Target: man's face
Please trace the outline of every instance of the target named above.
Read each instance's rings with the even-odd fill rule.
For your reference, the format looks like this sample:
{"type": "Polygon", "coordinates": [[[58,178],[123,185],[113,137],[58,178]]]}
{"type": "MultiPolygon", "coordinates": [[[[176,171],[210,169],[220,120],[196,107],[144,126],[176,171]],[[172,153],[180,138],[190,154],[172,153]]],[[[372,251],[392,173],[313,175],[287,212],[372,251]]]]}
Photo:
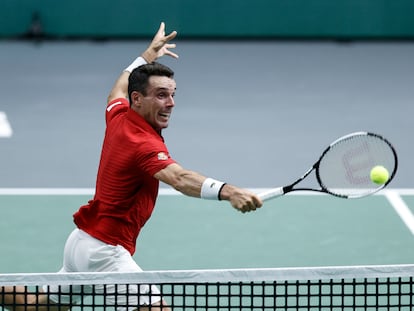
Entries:
{"type": "Polygon", "coordinates": [[[175,105],[174,98],[176,87],[176,82],[171,78],[163,76],[151,76],[149,79],[149,83],[146,96],[144,96],[138,92],[134,92],[132,109],[138,112],[152,127],[158,131],[168,127],[169,120],[172,110],[175,105]]]}

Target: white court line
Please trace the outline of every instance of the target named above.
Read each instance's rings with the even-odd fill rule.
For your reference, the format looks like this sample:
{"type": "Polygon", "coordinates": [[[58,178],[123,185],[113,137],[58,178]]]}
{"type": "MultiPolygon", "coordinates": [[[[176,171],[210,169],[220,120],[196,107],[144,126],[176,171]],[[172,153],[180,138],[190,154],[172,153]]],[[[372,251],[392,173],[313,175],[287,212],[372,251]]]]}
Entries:
{"type": "Polygon", "coordinates": [[[13,132],[10,124],[7,117],[6,113],[0,111],[0,137],[10,138],[11,137],[13,132]]]}
{"type": "Polygon", "coordinates": [[[0,188],[0,195],[93,195],[96,189],[90,188],[0,188]]]}
{"type": "MultiPolygon", "coordinates": [[[[382,190],[374,195],[384,195],[388,200],[396,212],[414,236],[414,216],[408,207],[402,199],[400,195],[414,195],[414,189],[410,189],[398,189],[382,190]]],[[[85,195],[94,196],[94,188],[0,188],[0,195],[85,195]]],[[[159,188],[159,195],[182,195],[181,193],[171,188],[159,188]]],[[[268,190],[268,188],[251,188],[252,192],[259,193],[268,190]]],[[[304,193],[290,194],[291,195],[300,195],[311,194],[308,192],[304,193]]],[[[326,195],[324,194],[312,193],[312,195],[326,195]]]]}
{"type": "MultiPolygon", "coordinates": [[[[0,188],[0,195],[94,195],[94,188],[0,188]]],[[[381,190],[373,195],[386,195],[387,192],[391,192],[395,193],[399,195],[414,195],[414,189],[408,188],[393,188],[389,190],[381,190]]],[[[160,195],[182,195],[181,193],[171,188],[162,187],[158,190],[160,195]]],[[[322,196],[326,196],[326,194],[317,192],[312,192],[302,191],[304,192],[290,193],[287,195],[292,196],[313,195],[322,196]]],[[[270,188],[249,188],[252,192],[258,193],[270,190],[270,188]]]]}
{"type": "Polygon", "coordinates": [[[388,191],[384,191],[385,196],[391,204],[395,210],[407,227],[411,232],[414,236],[414,216],[409,208],[406,204],[402,199],[400,195],[397,191],[387,190],[388,191]]]}

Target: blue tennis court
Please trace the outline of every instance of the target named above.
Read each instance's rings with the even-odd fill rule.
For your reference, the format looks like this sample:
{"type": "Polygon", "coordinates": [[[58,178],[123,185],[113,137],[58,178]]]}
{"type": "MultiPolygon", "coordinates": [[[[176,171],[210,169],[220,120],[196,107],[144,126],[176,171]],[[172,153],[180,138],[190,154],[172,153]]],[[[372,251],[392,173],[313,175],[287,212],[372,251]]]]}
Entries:
{"type": "MultiPolygon", "coordinates": [[[[228,202],[218,202],[201,200],[178,195],[162,188],[155,212],[139,238],[135,257],[144,270],[185,269],[258,268],[390,264],[410,264],[414,257],[414,237],[410,227],[414,203],[414,191],[393,189],[364,199],[346,200],[323,195],[290,195],[267,202],[263,208],[254,213],[242,214],[232,209],[228,202]]],[[[2,250],[0,273],[29,272],[53,272],[60,268],[63,246],[67,235],[73,228],[72,213],[92,196],[87,189],[2,189],[0,197],[1,218],[0,223],[0,243],[2,250]]]]}

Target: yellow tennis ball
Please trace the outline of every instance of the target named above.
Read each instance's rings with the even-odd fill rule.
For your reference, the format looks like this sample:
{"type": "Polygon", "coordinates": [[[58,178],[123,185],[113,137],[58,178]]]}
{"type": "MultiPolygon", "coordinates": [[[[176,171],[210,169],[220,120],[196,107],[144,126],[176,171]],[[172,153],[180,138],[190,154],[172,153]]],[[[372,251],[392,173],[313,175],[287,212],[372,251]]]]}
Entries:
{"type": "Polygon", "coordinates": [[[372,168],[370,174],[370,178],[373,183],[381,185],[385,184],[388,181],[389,177],[389,173],[387,169],[383,166],[382,166],[379,165],[372,168]]]}

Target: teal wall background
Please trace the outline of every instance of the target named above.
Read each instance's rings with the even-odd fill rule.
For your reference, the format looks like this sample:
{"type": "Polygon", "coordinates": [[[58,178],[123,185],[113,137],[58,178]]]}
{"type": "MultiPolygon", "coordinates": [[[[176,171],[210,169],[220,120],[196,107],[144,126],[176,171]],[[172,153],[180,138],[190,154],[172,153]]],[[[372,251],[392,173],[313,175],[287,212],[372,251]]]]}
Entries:
{"type": "Polygon", "coordinates": [[[414,1],[410,0],[242,0],[164,0],[150,1],[128,0],[1,0],[0,5],[0,37],[4,38],[21,36],[25,34],[30,26],[33,13],[37,12],[41,18],[44,35],[60,38],[74,37],[79,38],[130,38],[151,36],[161,21],[167,22],[167,31],[175,29],[180,33],[180,37],[199,38],[235,37],[246,38],[365,38],[414,38],[414,1]]]}

